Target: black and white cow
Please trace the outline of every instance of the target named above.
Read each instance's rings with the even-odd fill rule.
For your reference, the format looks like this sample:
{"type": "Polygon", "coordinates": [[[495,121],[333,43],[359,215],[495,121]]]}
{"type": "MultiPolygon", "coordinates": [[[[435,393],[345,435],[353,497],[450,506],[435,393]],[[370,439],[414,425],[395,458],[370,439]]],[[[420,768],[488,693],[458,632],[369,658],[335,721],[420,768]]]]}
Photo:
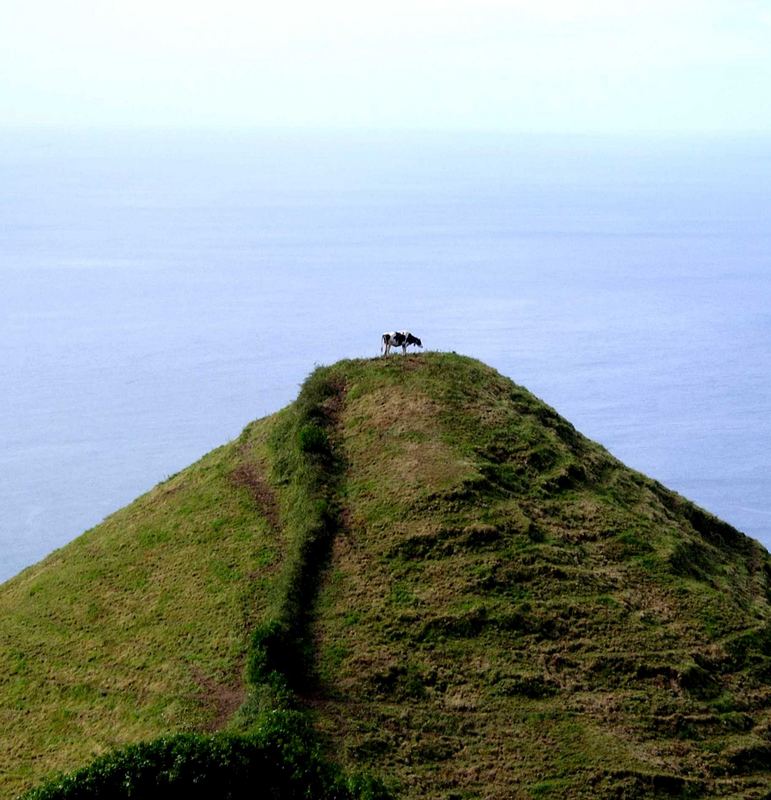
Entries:
{"type": "Polygon", "coordinates": [[[392,331],[383,333],[381,341],[381,354],[388,356],[392,347],[402,347],[403,353],[406,354],[408,346],[413,345],[422,348],[423,346],[421,340],[407,331],[392,331]]]}

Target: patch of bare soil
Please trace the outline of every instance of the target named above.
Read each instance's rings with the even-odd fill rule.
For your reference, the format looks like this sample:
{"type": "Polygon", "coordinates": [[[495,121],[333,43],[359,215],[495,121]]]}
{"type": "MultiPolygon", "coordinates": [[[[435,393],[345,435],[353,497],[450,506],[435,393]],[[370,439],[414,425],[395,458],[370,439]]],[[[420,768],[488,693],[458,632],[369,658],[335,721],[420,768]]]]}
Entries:
{"type": "Polygon", "coordinates": [[[248,462],[242,462],[231,474],[231,479],[234,484],[248,489],[261,512],[275,530],[281,526],[278,502],[274,492],[262,476],[256,465],[248,462]]]}
{"type": "MultiPolygon", "coordinates": [[[[220,682],[213,678],[207,676],[197,668],[193,672],[194,679],[200,688],[200,694],[199,698],[205,707],[214,711],[214,715],[206,727],[207,732],[215,732],[223,729],[246,699],[246,687],[235,678],[225,683],[220,682]]],[[[241,667],[237,673],[241,674],[241,667]]]]}

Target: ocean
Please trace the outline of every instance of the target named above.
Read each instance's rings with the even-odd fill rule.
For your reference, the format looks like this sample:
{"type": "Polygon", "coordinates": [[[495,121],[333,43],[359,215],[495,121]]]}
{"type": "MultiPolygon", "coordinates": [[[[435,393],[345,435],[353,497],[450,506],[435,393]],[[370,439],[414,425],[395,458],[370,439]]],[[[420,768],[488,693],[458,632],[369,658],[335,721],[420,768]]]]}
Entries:
{"type": "Polygon", "coordinates": [[[480,358],[535,393],[627,464],[663,482],[771,547],[771,141],[753,138],[624,138],[539,136],[148,131],[79,132],[44,129],[0,134],[0,581],[15,574],[211,449],[236,436],[248,422],[285,406],[314,366],[346,357],[377,356],[381,331],[410,328],[429,349],[452,350],[480,358]]]}

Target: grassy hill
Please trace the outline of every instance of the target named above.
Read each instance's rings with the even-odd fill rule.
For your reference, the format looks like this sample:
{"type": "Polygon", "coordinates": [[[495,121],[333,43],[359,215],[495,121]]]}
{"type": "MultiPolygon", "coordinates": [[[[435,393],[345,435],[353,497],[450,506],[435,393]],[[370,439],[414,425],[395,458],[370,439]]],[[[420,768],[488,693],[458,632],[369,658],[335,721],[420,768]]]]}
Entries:
{"type": "Polygon", "coordinates": [[[344,362],[315,371],[288,409],[248,426],[244,433],[0,588],[0,797],[12,797],[58,772],[87,766],[95,756],[181,732],[248,735],[278,710],[290,709],[310,721],[322,753],[347,771],[381,775],[400,798],[771,796],[771,559],[759,544],[610,456],[535,397],[477,361],[452,354],[431,354],[344,362]]]}

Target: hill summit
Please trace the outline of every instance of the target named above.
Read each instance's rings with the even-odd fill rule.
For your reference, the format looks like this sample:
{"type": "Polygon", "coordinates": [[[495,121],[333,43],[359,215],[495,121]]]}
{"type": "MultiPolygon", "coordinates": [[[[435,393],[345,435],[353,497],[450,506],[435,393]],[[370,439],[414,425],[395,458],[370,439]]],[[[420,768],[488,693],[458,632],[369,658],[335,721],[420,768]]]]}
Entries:
{"type": "MultiPolygon", "coordinates": [[[[771,558],[760,545],[658,483],[626,467],[533,395],[478,361],[454,354],[430,353],[385,359],[344,361],[315,370],[287,409],[249,425],[240,437],[163,483],[80,538],[0,587],[0,712],[4,733],[0,764],[0,793],[10,798],[60,771],[84,768],[80,778],[55,779],[35,797],[82,797],[66,788],[119,768],[110,754],[141,742],[190,742],[220,754],[280,713],[301,716],[314,743],[308,752],[353,778],[334,778],[352,797],[465,798],[714,796],[759,798],[771,792],[771,558]]],[[[164,766],[164,782],[182,772],[164,766]]]]}

